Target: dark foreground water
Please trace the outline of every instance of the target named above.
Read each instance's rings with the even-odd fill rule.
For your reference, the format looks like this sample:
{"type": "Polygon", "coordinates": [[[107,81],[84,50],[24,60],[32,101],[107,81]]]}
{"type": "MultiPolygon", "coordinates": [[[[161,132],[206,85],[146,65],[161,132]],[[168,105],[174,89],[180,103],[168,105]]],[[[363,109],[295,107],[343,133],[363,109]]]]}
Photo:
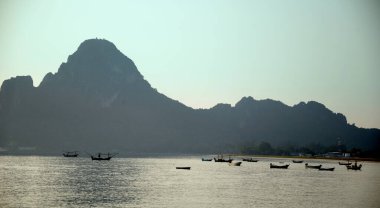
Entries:
{"type": "Polygon", "coordinates": [[[380,207],[380,163],[364,163],[363,171],[347,171],[344,166],[339,166],[336,161],[318,161],[324,166],[337,168],[332,172],[304,169],[304,164],[294,164],[287,160],[282,160],[290,164],[289,170],[269,169],[269,163],[281,160],[277,159],[264,159],[256,163],[243,163],[241,167],[235,167],[229,166],[225,163],[203,162],[198,158],[194,157],[180,158],[115,158],[110,161],[92,161],[88,158],[38,157],[9,157],[1,156],[0,161],[0,207],[198,207],[245,207],[285,207],[289,208],[306,207],[371,207],[376,208],[380,207]],[[191,166],[191,170],[176,170],[175,166],[191,166]]]}

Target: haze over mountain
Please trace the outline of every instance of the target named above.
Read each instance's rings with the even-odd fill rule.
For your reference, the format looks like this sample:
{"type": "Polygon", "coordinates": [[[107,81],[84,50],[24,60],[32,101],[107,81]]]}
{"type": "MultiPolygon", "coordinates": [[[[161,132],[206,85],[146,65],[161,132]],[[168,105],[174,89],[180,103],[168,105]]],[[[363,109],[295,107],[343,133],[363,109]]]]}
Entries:
{"type": "Polygon", "coordinates": [[[219,104],[210,109],[193,109],[160,93],[149,84],[140,73],[133,62],[119,51],[114,44],[106,40],[91,39],[83,42],[74,54],[70,55],[67,61],[60,66],[57,73],[48,73],[38,87],[34,87],[31,76],[21,76],[4,81],[0,93],[0,147],[10,153],[19,153],[26,152],[54,154],[63,150],[104,151],[114,151],[136,153],[168,152],[173,153],[210,153],[230,151],[235,147],[254,141],[267,141],[275,145],[291,144],[302,145],[313,143],[332,145],[336,143],[338,138],[347,146],[371,150],[378,149],[380,142],[380,129],[364,129],[348,124],[344,115],[330,111],[322,104],[313,101],[300,103],[291,107],[274,100],[256,100],[251,97],[244,97],[233,106],[228,104],[219,104]]]}

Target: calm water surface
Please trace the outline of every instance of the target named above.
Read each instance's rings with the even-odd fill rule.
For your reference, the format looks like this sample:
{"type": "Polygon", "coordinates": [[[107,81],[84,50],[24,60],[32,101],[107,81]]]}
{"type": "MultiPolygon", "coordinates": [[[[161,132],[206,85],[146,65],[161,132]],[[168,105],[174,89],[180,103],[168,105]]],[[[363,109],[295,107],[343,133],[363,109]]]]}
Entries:
{"type": "Polygon", "coordinates": [[[313,161],[308,163],[319,164],[328,167],[336,167],[335,171],[329,172],[308,169],[304,169],[304,164],[294,164],[284,158],[283,161],[290,164],[289,170],[269,169],[269,162],[279,162],[281,159],[263,159],[256,163],[243,163],[241,167],[235,167],[229,166],[225,163],[203,162],[198,157],[164,158],[114,158],[110,161],[92,161],[88,158],[38,157],[1,156],[0,161],[0,207],[198,207],[261,207],[265,208],[276,207],[299,208],[310,207],[380,207],[380,164],[365,162],[362,171],[347,171],[344,166],[339,166],[336,161],[313,161]],[[176,170],[175,166],[191,166],[191,170],[176,170]]]}

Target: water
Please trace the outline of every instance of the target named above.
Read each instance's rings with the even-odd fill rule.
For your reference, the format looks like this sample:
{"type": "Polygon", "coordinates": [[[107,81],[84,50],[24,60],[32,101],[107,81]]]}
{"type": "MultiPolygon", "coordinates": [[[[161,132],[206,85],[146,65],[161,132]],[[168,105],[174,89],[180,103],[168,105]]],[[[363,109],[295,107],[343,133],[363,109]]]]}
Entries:
{"type": "Polygon", "coordinates": [[[303,164],[294,164],[284,159],[290,166],[288,170],[274,169],[269,169],[269,163],[281,161],[278,159],[263,159],[256,163],[243,162],[241,167],[229,166],[225,163],[203,162],[198,157],[174,158],[114,158],[110,161],[92,161],[88,158],[36,157],[1,156],[0,161],[0,207],[198,207],[245,207],[288,207],[296,208],[313,207],[369,207],[378,208],[380,203],[380,164],[365,162],[362,171],[347,171],[344,166],[339,166],[336,161],[308,161],[314,164],[320,163],[327,167],[336,167],[334,172],[305,169],[303,164]],[[191,170],[176,170],[175,166],[191,166],[191,170]]]}

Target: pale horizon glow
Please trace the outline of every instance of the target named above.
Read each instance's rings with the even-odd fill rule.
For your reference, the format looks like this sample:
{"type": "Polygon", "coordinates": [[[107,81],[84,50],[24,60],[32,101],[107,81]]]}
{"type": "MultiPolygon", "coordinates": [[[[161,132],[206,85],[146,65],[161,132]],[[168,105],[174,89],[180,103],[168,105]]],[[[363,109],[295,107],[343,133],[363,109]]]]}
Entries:
{"type": "Polygon", "coordinates": [[[13,0],[0,0],[0,82],[15,76],[29,75],[33,78],[34,86],[38,86],[45,75],[50,72],[55,73],[62,62],[66,62],[69,55],[75,52],[80,43],[87,39],[96,38],[103,38],[113,42],[120,51],[134,61],[138,69],[147,81],[160,92],[193,108],[210,108],[219,103],[228,103],[233,105],[244,96],[251,96],[257,99],[268,99],[278,100],[290,106],[300,102],[313,100],[322,103],[332,111],[342,113],[347,117],[348,122],[360,127],[373,128],[380,128],[380,81],[380,1],[335,0],[327,1],[310,0],[300,1],[294,0],[274,1],[245,0],[177,1],[173,0],[157,1],[79,1],[37,0],[33,1],[13,0]]]}

